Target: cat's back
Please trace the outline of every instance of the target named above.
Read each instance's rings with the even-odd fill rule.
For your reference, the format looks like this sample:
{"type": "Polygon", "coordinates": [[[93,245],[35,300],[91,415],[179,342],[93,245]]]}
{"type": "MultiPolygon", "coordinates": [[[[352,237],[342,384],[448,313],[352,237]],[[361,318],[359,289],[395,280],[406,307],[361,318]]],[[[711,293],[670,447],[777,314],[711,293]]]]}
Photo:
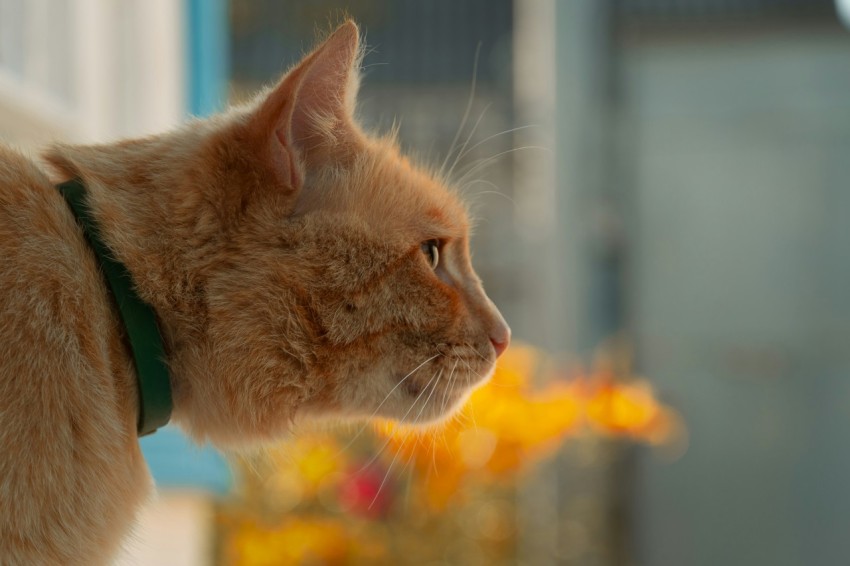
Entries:
{"type": "MultiPolygon", "coordinates": [[[[98,270],[86,248],[86,243],[66,202],[41,168],[33,161],[14,150],[0,144],[0,259],[0,336],[5,344],[11,347],[11,356],[0,357],[0,369],[9,369],[8,364],[38,350],[47,359],[51,347],[68,347],[66,341],[78,332],[81,322],[96,317],[101,306],[88,299],[100,285],[98,270]]],[[[0,382],[14,377],[7,372],[0,371],[0,382]]]]}
{"type": "Polygon", "coordinates": [[[9,330],[15,319],[23,317],[33,323],[51,310],[41,303],[50,301],[51,297],[59,299],[79,285],[86,270],[80,259],[84,258],[83,243],[65,202],[36,163],[18,152],[0,144],[0,258],[0,316],[1,326],[9,330]]]}
{"type": "Polygon", "coordinates": [[[0,143],[0,345],[0,509],[0,564],[90,564],[105,561],[97,557],[118,545],[120,530],[130,522],[133,510],[112,505],[109,499],[117,494],[132,502],[140,500],[149,484],[135,436],[132,389],[122,344],[99,269],[65,200],[37,164],[0,143]]]}
{"type": "Polygon", "coordinates": [[[22,251],[21,245],[31,238],[37,240],[46,235],[58,236],[63,223],[61,217],[56,191],[51,185],[46,175],[35,162],[13,149],[0,144],[0,237],[0,245],[7,259],[22,251]]]}

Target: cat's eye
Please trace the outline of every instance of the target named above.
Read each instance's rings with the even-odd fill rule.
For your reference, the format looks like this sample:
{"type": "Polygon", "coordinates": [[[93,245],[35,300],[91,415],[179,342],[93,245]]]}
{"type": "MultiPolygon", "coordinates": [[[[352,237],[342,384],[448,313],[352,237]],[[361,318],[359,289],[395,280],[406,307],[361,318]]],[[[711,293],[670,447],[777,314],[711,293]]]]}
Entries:
{"type": "Polygon", "coordinates": [[[421,244],[421,248],[427,259],[431,268],[436,269],[439,264],[439,241],[435,239],[425,241],[421,244]]]}

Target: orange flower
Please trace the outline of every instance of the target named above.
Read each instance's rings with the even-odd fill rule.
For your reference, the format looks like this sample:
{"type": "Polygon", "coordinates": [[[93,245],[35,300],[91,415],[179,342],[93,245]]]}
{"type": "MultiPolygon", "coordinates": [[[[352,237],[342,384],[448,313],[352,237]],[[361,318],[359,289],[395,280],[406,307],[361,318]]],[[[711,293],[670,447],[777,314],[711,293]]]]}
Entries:
{"type": "Polygon", "coordinates": [[[314,433],[301,435],[271,453],[278,471],[272,481],[283,490],[297,492],[298,497],[312,497],[331,479],[336,478],[346,464],[335,439],[327,434],[314,433]]]}
{"type": "Polygon", "coordinates": [[[549,384],[540,389],[530,384],[537,374],[551,372],[539,351],[526,346],[514,345],[503,355],[491,381],[473,393],[460,415],[442,426],[426,429],[388,422],[376,425],[379,435],[386,437],[390,456],[412,466],[426,480],[426,500],[431,508],[442,509],[464,480],[474,473],[477,479],[495,479],[506,477],[551,454],[572,431],[583,421],[599,432],[657,444],[668,441],[681,426],[681,420],[675,412],[659,403],[646,380],[618,381],[617,375],[627,369],[628,363],[614,364],[618,360],[601,356],[594,375],[567,380],[549,377],[549,384]]]}
{"type": "Polygon", "coordinates": [[[340,495],[342,508],[373,518],[385,516],[389,511],[393,486],[389,475],[410,468],[422,489],[422,497],[430,509],[444,509],[466,479],[493,481],[507,478],[553,453],[569,435],[584,425],[597,432],[657,444],[666,442],[683,429],[679,416],[657,400],[648,382],[627,376],[628,382],[618,378],[628,372],[628,361],[621,356],[599,356],[594,374],[564,380],[538,349],[515,344],[502,357],[491,381],[474,392],[459,415],[443,425],[427,429],[386,421],[374,424],[387,470],[378,479],[366,474],[343,473],[356,467],[344,462],[337,442],[327,434],[302,435],[277,454],[278,466],[277,482],[282,500],[292,506],[315,497],[324,488],[333,486],[340,495]],[[539,382],[547,383],[539,388],[531,384],[539,382]]]}
{"type": "Polygon", "coordinates": [[[384,421],[377,426],[378,433],[386,437],[393,459],[401,459],[427,478],[427,501],[432,508],[443,508],[468,473],[480,473],[492,479],[506,476],[551,453],[576,426],[580,413],[580,402],[575,388],[563,383],[555,382],[538,391],[530,386],[530,377],[543,360],[538,352],[530,348],[512,347],[502,358],[491,381],[476,391],[458,417],[441,426],[426,430],[384,421]]]}
{"type": "Polygon", "coordinates": [[[675,411],[661,404],[656,398],[652,388],[647,380],[632,375],[632,351],[629,344],[614,337],[597,350],[593,374],[586,379],[579,381],[584,401],[584,414],[587,422],[595,431],[614,436],[625,436],[632,439],[657,444],[669,442],[682,433],[681,419],[675,411]]]}
{"type": "Polygon", "coordinates": [[[630,384],[611,382],[606,382],[597,386],[594,394],[587,399],[585,413],[590,423],[605,432],[616,434],[638,434],[649,427],[656,419],[660,411],[659,406],[646,383],[640,382],[630,384]]]}
{"type": "Polygon", "coordinates": [[[366,546],[360,543],[356,534],[340,522],[327,519],[298,518],[289,519],[274,527],[262,527],[251,521],[242,521],[232,533],[225,551],[225,563],[235,566],[278,566],[312,564],[338,565],[351,563],[355,558],[377,558],[381,549],[366,546]]]}

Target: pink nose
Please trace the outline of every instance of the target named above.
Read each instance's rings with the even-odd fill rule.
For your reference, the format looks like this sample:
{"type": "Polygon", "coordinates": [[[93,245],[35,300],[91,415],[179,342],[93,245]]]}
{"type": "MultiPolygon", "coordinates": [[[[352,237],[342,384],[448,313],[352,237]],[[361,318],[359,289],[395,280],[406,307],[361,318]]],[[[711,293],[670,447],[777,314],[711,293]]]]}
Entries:
{"type": "Polygon", "coordinates": [[[505,341],[498,341],[492,338],[491,337],[491,342],[495,350],[497,358],[506,350],[509,344],[509,340],[505,341]]]}
{"type": "Polygon", "coordinates": [[[510,328],[504,323],[490,335],[490,340],[495,350],[497,358],[507,349],[510,342],[511,332],[510,328]]]}

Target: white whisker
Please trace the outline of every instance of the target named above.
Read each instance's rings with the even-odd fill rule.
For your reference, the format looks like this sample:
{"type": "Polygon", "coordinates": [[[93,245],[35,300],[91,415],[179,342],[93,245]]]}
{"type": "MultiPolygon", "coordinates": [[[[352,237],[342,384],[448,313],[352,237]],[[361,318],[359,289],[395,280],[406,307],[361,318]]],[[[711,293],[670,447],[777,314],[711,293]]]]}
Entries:
{"type": "Polygon", "coordinates": [[[449,147],[449,151],[446,156],[439,170],[439,176],[445,178],[444,173],[446,165],[454,152],[455,146],[459,138],[468,118],[473,104],[477,80],[477,71],[480,52],[482,44],[479,42],[476,48],[473,67],[473,74],[471,83],[470,92],[465,110],[461,122],[455,135],[449,147]]]}
{"type": "Polygon", "coordinates": [[[457,180],[457,184],[463,184],[468,177],[476,173],[482,169],[488,166],[499,158],[503,156],[514,152],[532,149],[551,151],[550,149],[543,146],[522,146],[500,152],[490,157],[480,159],[475,161],[470,165],[468,170],[457,180]]]}
{"type": "MultiPolygon", "coordinates": [[[[408,435],[402,442],[401,449],[397,450],[373,499],[368,508],[369,510],[373,506],[380,494],[383,487],[386,483],[398,458],[401,453],[402,449],[410,438],[408,435]]],[[[414,425],[418,424],[419,420],[431,397],[436,390],[438,382],[443,370],[441,370],[439,374],[429,382],[429,384],[434,383],[432,389],[422,406],[414,422],[414,425]]]]}
{"type": "Polygon", "coordinates": [[[447,385],[444,389],[443,396],[443,400],[441,405],[441,409],[440,413],[443,414],[447,410],[448,406],[449,395],[452,390],[452,386],[456,377],[455,372],[460,359],[456,359],[449,376],[447,385]]]}
{"type": "Polygon", "coordinates": [[[476,143],[470,147],[465,151],[459,154],[458,159],[462,159],[466,155],[470,153],[480,146],[489,141],[500,136],[504,135],[525,129],[533,128],[538,126],[532,124],[532,125],[519,126],[502,131],[495,134],[490,135],[476,143]]]}
{"type": "MultiPolygon", "coordinates": [[[[417,396],[407,411],[399,421],[404,421],[416,405],[422,396],[431,384],[439,376],[436,373],[417,396]]],[[[380,448],[366,464],[360,468],[361,472],[368,468],[383,452],[389,444],[392,439],[389,435],[380,448]]]]}
{"type": "Polygon", "coordinates": [[[469,143],[472,138],[490,106],[488,103],[482,111],[471,129],[453,162],[447,173],[445,174],[445,178],[450,179],[454,170],[469,143]]]}
{"type": "Polygon", "coordinates": [[[459,360],[465,365],[470,372],[480,379],[482,379],[484,376],[480,373],[473,369],[471,365],[465,360],[459,360]]]}
{"type": "Polygon", "coordinates": [[[427,363],[442,355],[439,353],[427,359],[402,378],[389,392],[363,424],[352,438],[338,452],[338,456],[346,451],[367,428],[370,420],[376,416],[378,412],[384,404],[390,397],[395,390],[400,386],[409,378],[427,363]]]}
{"type": "Polygon", "coordinates": [[[478,431],[478,427],[477,422],[475,418],[474,411],[474,407],[473,403],[468,405],[469,411],[469,416],[471,421],[473,425],[473,427],[476,432],[478,431]]]}
{"type": "Polygon", "coordinates": [[[421,416],[428,404],[432,395],[436,391],[437,387],[437,383],[439,383],[439,379],[442,375],[443,371],[442,368],[439,373],[432,389],[422,406],[414,421],[414,426],[418,424],[421,416]]]}
{"type": "Polygon", "coordinates": [[[385,474],[383,479],[378,488],[372,500],[367,509],[371,509],[377,500],[392,471],[394,465],[404,445],[408,439],[406,438],[402,441],[402,445],[399,450],[397,450],[385,474]]]}
{"type": "Polygon", "coordinates": [[[464,192],[472,186],[476,184],[484,184],[493,188],[494,190],[481,191],[473,195],[477,197],[484,195],[494,194],[503,198],[509,202],[512,206],[517,207],[516,202],[509,196],[503,193],[500,188],[493,182],[483,179],[473,179],[465,184],[460,190],[464,192]]]}
{"type": "Polygon", "coordinates": [[[411,464],[415,458],[415,453],[411,452],[411,453],[404,465],[400,474],[398,475],[402,476],[409,471],[409,476],[405,490],[404,505],[405,512],[409,509],[409,503],[411,490],[413,482],[413,478],[414,470],[411,464]]]}

